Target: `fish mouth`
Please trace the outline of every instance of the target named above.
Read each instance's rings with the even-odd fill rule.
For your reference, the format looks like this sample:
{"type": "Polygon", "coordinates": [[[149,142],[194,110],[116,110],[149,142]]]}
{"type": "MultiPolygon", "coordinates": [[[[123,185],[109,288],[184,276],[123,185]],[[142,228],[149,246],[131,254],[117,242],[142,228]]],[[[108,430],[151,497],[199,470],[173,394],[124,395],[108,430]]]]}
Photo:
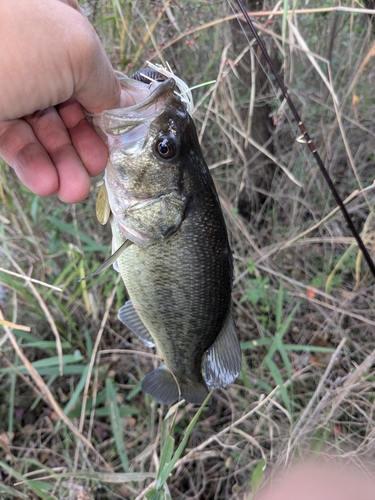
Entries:
{"type": "MultiPolygon", "coordinates": [[[[130,143],[145,136],[151,123],[164,111],[168,103],[178,96],[178,86],[176,82],[173,78],[168,78],[162,82],[158,81],[152,81],[149,85],[124,76],[120,81],[123,88],[135,85],[139,88],[141,86],[150,91],[150,95],[143,100],[129,107],[107,110],[95,115],[88,115],[95,128],[108,144],[110,136],[122,136],[126,134],[130,143]]],[[[123,146],[127,147],[126,142],[123,146]]]]}
{"type": "MultiPolygon", "coordinates": [[[[140,125],[149,123],[153,121],[163,112],[168,101],[176,89],[176,85],[173,79],[168,79],[162,82],[153,82],[149,85],[139,82],[138,85],[143,85],[151,91],[150,95],[143,100],[129,107],[107,110],[93,117],[94,126],[98,128],[107,135],[121,135],[131,131],[131,130],[140,125]]],[[[124,82],[132,82],[133,80],[127,78],[124,82]]]]}
{"type": "Polygon", "coordinates": [[[194,105],[192,96],[189,88],[184,81],[162,66],[148,63],[148,68],[138,71],[140,76],[144,70],[146,74],[150,69],[159,74],[164,81],[154,80],[146,75],[141,81],[128,77],[120,72],[116,72],[123,90],[130,86],[147,90],[151,93],[145,99],[129,107],[106,110],[98,114],[93,115],[86,113],[94,127],[109,146],[110,137],[127,135],[127,140],[123,144],[124,147],[131,148],[132,144],[140,140],[146,136],[150,125],[165,109],[168,104],[178,97],[191,115],[194,105]],[[149,78],[151,83],[144,83],[149,78]]]}
{"type": "Polygon", "coordinates": [[[121,151],[126,151],[127,158],[137,157],[141,152],[147,141],[151,125],[165,110],[167,105],[178,99],[177,94],[177,85],[174,79],[169,78],[164,81],[160,82],[155,81],[147,84],[128,78],[124,74],[121,83],[124,88],[129,85],[134,85],[138,87],[146,88],[151,92],[149,96],[132,106],[103,111],[99,114],[94,115],[86,114],[93,125],[95,129],[107,145],[110,155],[110,161],[120,154],[121,151]]]}

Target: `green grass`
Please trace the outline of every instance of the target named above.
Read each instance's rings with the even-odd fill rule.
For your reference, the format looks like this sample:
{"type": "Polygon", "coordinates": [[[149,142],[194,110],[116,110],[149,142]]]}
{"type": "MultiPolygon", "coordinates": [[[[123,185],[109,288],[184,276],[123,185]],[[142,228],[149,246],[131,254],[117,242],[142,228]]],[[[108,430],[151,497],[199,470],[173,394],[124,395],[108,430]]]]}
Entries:
{"type": "MultiPolygon", "coordinates": [[[[117,312],[127,298],[123,286],[111,268],[87,281],[78,281],[95,270],[110,254],[110,229],[97,224],[95,215],[96,179],[86,202],[66,207],[55,198],[40,199],[29,192],[3,163],[0,167],[0,498],[9,499],[186,499],[252,499],[279,468],[309,456],[338,456],[361,463],[373,445],[373,394],[375,351],[373,282],[313,160],[296,138],[300,134],[280,99],[278,90],[257,81],[255,92],[251,84],[251,60],[244,51],[246,43],[241,31],[233,44],[230,8],[223,2],[114,2],[87,2],[89,17],[101,37],[114,67],[129,74],[161,56],[192,86],[197,109],[194,114],[204,153],[219,192],[234,254],[234,312],[241,342],[244,366],[238,380],[226,389],[213,392],[211,406],[198,409],[184,402],[168,410],[141,392],[140,382],[160,361],[117,320],[117,312]],[[268,104],[276,126],[269,120],[271,154],[304,186],[300,187],[275,164],[266,184],[259,182],[269,165],[257,149],[246,144],[250,117],[268,104]],[[246,192],[251,210],[244,218],[238,200],[246,192]]],[[[343,199],[362,185],[367,191],[353,196],[346,206],[373,254],[374,103],[371,64],[359,75],[355,91],[360,99],[354,113],[351,84],[371,44],[372,32],[368,16],[340,12],[334,33],[331,12],[314,14],[304,5],[284,2],[262,35],[280,63],[289,89],[343,199]],[[287,9],[305,9],[295,25],[326,75],[329,61],[333,85],[340,101],[339,116],[334,109],[332,97],[305,52],[290,44],[287,9]],[[347,159],[350,150],[354,164],[347,159]]],[[[253,121],[252,138],[261,121],[253,121]]]]}

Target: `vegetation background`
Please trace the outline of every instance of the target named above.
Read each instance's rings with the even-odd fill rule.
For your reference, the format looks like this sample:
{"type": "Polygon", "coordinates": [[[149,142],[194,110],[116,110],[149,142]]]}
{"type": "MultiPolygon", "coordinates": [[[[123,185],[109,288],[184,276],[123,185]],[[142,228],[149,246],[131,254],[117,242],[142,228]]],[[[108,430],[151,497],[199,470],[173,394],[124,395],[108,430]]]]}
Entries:
{"type": "MultiPolygon", "coordinates": [[[[81,3],[103,42],[115,68],[129,74],[145,65],[145,60],[167,63],[192,86],[208,83],[193,91],[197,108],[194,114],[204,154],[217,185],[228,227],[235,260],[234,309],[243,351],[243,370],[237,382],[213,394],[213,404],[197,415],[197,408],[183,402],[169,412],[140,391],[140,381],[160,360],[117,321],[116,312],[126,299],[123,286],[113,269],[87,282],[78,283],[110,254],[110,229],[97,224],[94,207],[100,179],[94,179],[90,197],[82,204],[67,207],[54,198],[40,199],[26,190],[6,165],[0,168],[0,498],[5,499],[142,499],[250,499],[277,469],[313,456],[371,465],[375,450],[374,433],[375,331],[374,282],[314,161],[298,138],[298,129],[244,22],[236,20],[227,1],[94,0],[81,3]]],[[[251,0],[246,7],[259,13],[257,20],[260,33],[280,71],[335,184],[367,246],[374,256],[375,71],[371,55],[375,53],[373,17],[358,3],[343,1],[257,3],[251,0]]]]}

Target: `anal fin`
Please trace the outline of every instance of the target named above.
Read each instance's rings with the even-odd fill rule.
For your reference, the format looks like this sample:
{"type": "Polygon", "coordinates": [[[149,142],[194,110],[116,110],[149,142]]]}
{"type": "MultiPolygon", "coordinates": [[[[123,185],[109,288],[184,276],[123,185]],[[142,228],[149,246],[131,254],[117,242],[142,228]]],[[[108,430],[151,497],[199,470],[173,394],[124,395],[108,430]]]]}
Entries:
{"type": "Polygon", "coordinates": [[[195,384],[179,382],[177,380],[171,372],[163,365],[147,375],[142,382],[142,389],[145,393],[150,394],[158,403],[170,405],[174,403],[180,399],[184,399],[188,402],[195,404],[202,404],[208,394],[208,390],[203,380],[195,384]]]}
{"type": "Polygon", "coordinates": [[[144,378],[142,382],[142,390],[153,397],[158,403],[170,405],[176,402],[180,399],[180,391],[177,382],[170,371],[163,365],[162,365],[144,378]]]}
{"type": "Polygon", "coordinates": [[[209,389],[215,389],[227,386],[237,378],[241,370],[242,358],[241,350],[238,338],[238,333],[232,316],[230,313],[219,335],[213,345],[205,353],[203,359],[204,378],[209,389]]]}
{"type": "Polygon", "coordinates": [[[126,326],[135,334],[140,338],[147,347],[155,347],[154,341],[150,333],[142,321],[134,307],[131,300],[129,300],[119,309],[118,314],[118,319],[126,326]]]}

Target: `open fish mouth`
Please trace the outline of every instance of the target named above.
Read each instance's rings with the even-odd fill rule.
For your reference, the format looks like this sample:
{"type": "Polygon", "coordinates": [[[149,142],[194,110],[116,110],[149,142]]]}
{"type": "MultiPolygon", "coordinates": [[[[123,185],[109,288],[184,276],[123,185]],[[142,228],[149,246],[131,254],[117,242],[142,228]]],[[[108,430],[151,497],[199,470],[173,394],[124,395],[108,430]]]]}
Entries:
{"type": "MultiPolygon", "coordinates": [[[[148,135],[151,123],[163,112],[168,101],[176,88],[175,82],[170,79],[163,82],[157,82],[147,85],[141,82],[137,82],[138,84],[147,87],[151,90],[151,94],[144,100],[134,105],[129,107],[103,111],[102,113],[93,116],[92,121],[96,129],[106,142],[110,152],[120,148],[126,150],[128,155],[135,156],[140,153],[144,145],[148,135]]],[[[127,78],[126,82],[133,81],[127,78]]]]}
{"type": "Polygon", "coordinates": [[[159,73],[165,81],[156,80],[148,76],[145,69],[145,75],[141,70],[136,74],[143,76],[141,81],[130,78],[117,71],[122,87],[130,86],[142,87],[150,91],[150,95],[143,100],[130,107],[106,110],[99,114],[91,115],[91,120],[95,128],[105,140],[110,151],[112,146],[126,148],[129,154],[137,155],[144,145],[151,124],[163,111],[174,95],[178,95],[185,106],[188,113],[192,114],[194,105],[191,93],[186,83],[161,65],[148,64],[153,71],[159,73]],[[144,83],[149,77],[150,83],[144,83]]]}

